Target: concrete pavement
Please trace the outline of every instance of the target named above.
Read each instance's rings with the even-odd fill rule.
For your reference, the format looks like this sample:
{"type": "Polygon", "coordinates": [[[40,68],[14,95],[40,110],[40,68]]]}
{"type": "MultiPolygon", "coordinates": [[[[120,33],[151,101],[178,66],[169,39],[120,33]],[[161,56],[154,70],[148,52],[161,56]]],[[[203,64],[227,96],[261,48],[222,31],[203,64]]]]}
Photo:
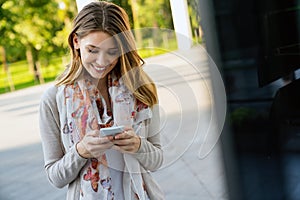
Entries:
{"type": "MultiPolygon", "coordinates": [[[[218,138],[218,131],[207,136],[208,130],[213,127],[212,117],[210,82],[211,78],[209,73],[207,57],[202,48],[197,47],[187,52],[175,52],[146,59],[145,69],[154,80],[158,87],[162,123],[161,124],[163,149],[165,153],[165,160],[162,168],[152,174],[160,184],[169,200],[194,199],[216,200],[228,199],[220,147],[216,142],[218,138]],[[207,155],[199,154],[201,147],[207,155]]],[[[38,105],[41,94],[51,83],[6,94],[0,95],[0,118],[1,124],[0,157],[1,161],[0,168],[0,200],[6,200],[65,199],[66,188],[58,189],[51,186],[47,180],[43,168],[43,159],[38,128],[38,105]]]]}

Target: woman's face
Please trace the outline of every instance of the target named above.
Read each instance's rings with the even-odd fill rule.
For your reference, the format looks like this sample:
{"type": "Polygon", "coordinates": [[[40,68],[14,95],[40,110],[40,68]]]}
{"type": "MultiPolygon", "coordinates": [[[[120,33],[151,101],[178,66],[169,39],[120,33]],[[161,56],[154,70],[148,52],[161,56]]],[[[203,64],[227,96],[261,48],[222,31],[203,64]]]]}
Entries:
{"type": "Polygon", "coordinates": [[[74,36],[73,41],[75,49],[79,49],[83,66],[86,70],[93,78],[98,79],[104,78],[115,66],[117,64],[119,56],[119,51],[116,43],[112,36],[104,32],[100,31],[91,32],[91,33],[81,38],[74,36]]]}

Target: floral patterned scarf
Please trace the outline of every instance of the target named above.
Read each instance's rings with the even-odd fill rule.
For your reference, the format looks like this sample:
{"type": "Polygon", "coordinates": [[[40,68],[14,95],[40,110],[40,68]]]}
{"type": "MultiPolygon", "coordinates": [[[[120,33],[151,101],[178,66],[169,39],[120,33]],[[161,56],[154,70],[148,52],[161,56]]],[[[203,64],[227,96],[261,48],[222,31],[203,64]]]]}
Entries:
{"type": "MultiPolygon", "coordinates": [[[[114,153],[115,154],[104,153],[98,158],[88,159],[87,163],[83,168],[80,175],[81,189],[81,199],[87,199],[91,200],[98,199],[104,200],[113,199],[117,199],[119,194],[113,192],[121,188],[124,194],[124,199],[132,200],[133,199],[149,199],[143,186],[143,182],[141,174],[135,172],[140,172],[140,164],[134,157],[128,154],[114,153]],[[110,162],[115,163],[119,163],[122,170],[117,172],[110,167],[110,162]],[[113,188],[112,177],[119,177],[119,187],[113,188]]],[[[77,80],[73,85],[62,86],[60,95],[63,95],[65,110],[63,114],[66,114],[62,129],[62,139],[64,145],[70,148],[82,139],[87,132],[94,130],[99,130],[104,127],[111,127],[114,123],[112,112],[108,108],[104,99],[101,95],[96,86],[88,79],[77,80]]],[[[152,114],[151,109],[134,99],[135,108],[131,111],[134,123],[133,126],[137,131],[145,119],[151,118],[152,114]]],[[[108,89],[111,101],[112,110],[114,103],[113,99],[121,92],[120,88],[124,86],[122,79],[118,79],[112,75],[108,75],[108,89]]]]}

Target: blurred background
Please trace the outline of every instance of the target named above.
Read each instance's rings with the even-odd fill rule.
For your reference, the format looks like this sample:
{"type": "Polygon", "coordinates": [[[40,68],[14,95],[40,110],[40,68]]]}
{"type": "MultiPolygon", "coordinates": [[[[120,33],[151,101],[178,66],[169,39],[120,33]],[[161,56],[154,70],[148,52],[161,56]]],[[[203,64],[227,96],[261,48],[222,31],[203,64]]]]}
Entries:
{"type": "MultiPolygon", "coordinates": [[[[2,0],[0,3],[0,35],[2,36],[0,42],[0,94],[43,83],[53,81],[58,74],[61,73],[68,61],[68,48],[66,39],[71,28],[72,21],[77,12],[76,1],[72,0],[34,1],[36,0],[2,0]]],[[[136,36],[139,52],[144,58],[166,52],[163,49],[173,50],[177,50],[177,45],[174,31],[169,31],[174,29],[170,4],[169,0],[159,0],[154,3],[149,0],[114,0],[113,2],[123,7],[127,12],[130,18],[132,29],[141,30],[136,32],[136,36]],[[155,28],[166,29],[164,34],[154,37],[155,28]],[[156,50],[152,49],[145,49],[143,48],[156,45],[156,50]],[[151,30],[142,30],[146,27],[151,27],[151,30]],[[158,50],[160,46],[162,50],[158,50]]],[[[201,37],[199,37],[199,15],[196,4],[196,0],[188,1],[188,11],[195,41],[196,42],[201,42],[201,37]]]]}
{"type": "MultiPolygon", "coordinates": [[[[188,14],[188,22],[192,46],[203,45],[220,71],[225,87],[227,99],[227,114],[225,124],[220,138],[221,160],[224,170],[226,185],[225,199],[250,200],[298,200],[300,195],[300,91],[299,73],[300,61],[300,0],[267,0],[182,0],[187,6],[184,12],[188,14]]],[[[65,0],[42,1],[26,0],[0,0],[0,91],[4,100],[0,101],[3,107],[8,106],[14,97],[5,100],[5,95],[10,92],[53,81],[58,74],[62,72],[69,59],[66,39],[71,26],[71,22],[77,11],[76,2],[65,0]]],[[[180,29],[174,20],[174,10],[172,16],[171,0],[129,0],[111,1],[122,6],[128,12],[132,28],[138,30],[134,32],[140,54],[145,58],[162,55],[167,52],[180,50],[176,33],[180,29]],[[166,31],[159,31],[160,35],[156,35],[155,28],[166,31]]],[[[6,159],[14,157],[16,148],[6,153],[2,147],[2,157],[6,159]]],[[[212,81],[212,93],[214,98],[218,99],[218,88],[212,81]]],[[[32,150],[36,146],[31,146],[23,152],[28,156],[32,155],[32,150]]],[[[1,164],[2,169],[14,162],[10,160],[1,164]]],[[[38,96],[34,93],[26,98],[36,97],[38,103],[38,96]]],[[[4,181],[5,173],[1,172],[2,177],[0,181],[4,181]]],[[[40,167],[41,163],[37,162],[35,168],[40,167]]],[[[222,199],[216,197],[210,199],[222,199]]],[[[5,118],[4,114],[1,119],[5,118]]]]}

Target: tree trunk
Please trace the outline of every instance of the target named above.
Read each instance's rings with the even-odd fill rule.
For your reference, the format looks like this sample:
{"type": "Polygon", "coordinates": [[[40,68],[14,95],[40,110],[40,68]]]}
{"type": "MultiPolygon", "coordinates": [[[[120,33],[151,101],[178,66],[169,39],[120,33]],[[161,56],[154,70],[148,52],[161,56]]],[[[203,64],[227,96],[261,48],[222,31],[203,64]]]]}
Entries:
{"type": "Polygon", "coordinates": [[[14,91],[15,89],[11,74],[9,68],[8,63],[7,65],[6,55],[6,51],[4,47],[2,46],[0,46],[1,62],[2,60],[3,65],[3,69],[6,75],[7,81],[9,85],[10,89],[10,91],[14,91]]]}
{"type": "Polygon", "coordinates": [[[1,62],[2,60],[3,65],[3,69],[6,74],[8,71],[8,67],[6,57],[6,51],[4,47],[2,46],[0,46],[1,62]]]}
{"type": "Polygon", "coordinates": [[[34,62],[32,52],[31,47],[28,46],[26,50],[26,56],[28,64],[29,70],[30,72],[34,74],[34,62]]]}
{"type": "Polygon", "coordinates": [[[41,70],[39,64],[38,57],[38,53],[34,48],[29,45],[28,47],[27,45],[26,55],[29,68],[30,72],[33,73],[34,77],[35,83],[44,83],[43,77],[41,75],[41,70]]]}

